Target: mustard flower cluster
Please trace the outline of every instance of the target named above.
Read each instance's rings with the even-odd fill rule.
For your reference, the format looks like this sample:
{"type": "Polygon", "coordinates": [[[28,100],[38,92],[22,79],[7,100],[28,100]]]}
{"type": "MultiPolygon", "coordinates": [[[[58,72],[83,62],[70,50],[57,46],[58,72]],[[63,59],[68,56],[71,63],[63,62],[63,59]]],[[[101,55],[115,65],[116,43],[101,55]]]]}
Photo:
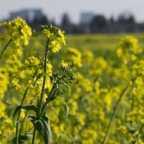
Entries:
{"type": "Polygon", "coordinates": [[[43,26],[42,28],[42,32],[48,40],[49,50],[54,53],[56,53],[60,50],[62,45],[65,45],[65,39],[64,32],[62,31],[58,28],[54,26],[50,25],[51,26],[43,26]]]}
{"type": "Polygon", "coordinates": [[[4,69],[0,69],[0,98],[4,98],[2,97],[4,96],[8,86],[8,80],[9,82],[8,76],[4,69]]]}
{"type": "Polygon", "coordinates": [[[3,24],[3,25],[5,28],[8,34],[12,40],[16,45],[22,45],[20,44],[27,45],[28,45],[30,37],[31,37],[32,33],[32,31],[30,27],[26,22],[26,21],[21,18],[16,18],[16,19],[9,21],[3,24]]]}
{"type": "Polygon", "coordinates": [[[82,65],[82,56],[78,49],[74,48],[68,48],[67,52],[66,53],[65,61],[70,65],[74,65],[76,67],[81,67],[82,65]]]}

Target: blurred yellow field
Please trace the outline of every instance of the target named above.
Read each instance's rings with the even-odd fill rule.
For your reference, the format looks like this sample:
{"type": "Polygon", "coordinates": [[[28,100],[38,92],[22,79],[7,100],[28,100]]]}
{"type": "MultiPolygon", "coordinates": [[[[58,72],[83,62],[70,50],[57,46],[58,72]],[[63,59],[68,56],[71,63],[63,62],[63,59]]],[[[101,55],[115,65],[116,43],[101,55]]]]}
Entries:
{"type": "Polygon", "coordinates": [[[44,26],[41,31],[37,33],[33,32],[30,26],[22,18],[18,18],[1,24],[3,31],[0,37],[0,144],[6,144],[10,143],[15,144],[143,144],[144,142],[144,80],[144,34],[118,34],[76,35],[67,36],[58,28],[54,26],[44,26]]]}

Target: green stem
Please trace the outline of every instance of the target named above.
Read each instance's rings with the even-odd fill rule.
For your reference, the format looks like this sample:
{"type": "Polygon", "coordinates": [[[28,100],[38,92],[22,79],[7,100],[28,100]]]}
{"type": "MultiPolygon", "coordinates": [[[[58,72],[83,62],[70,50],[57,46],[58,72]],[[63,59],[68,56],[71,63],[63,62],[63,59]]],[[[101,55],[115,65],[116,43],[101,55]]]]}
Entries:
{"type": "Polygon", "coordinates": [[[55,95],[57,91],[57,88],[56,90],[55,86],[54,84],[47,98],[45,103],[44,104],[42,108],[42,114],[44,114],[48,104],[49,100],[50,97],[55,96],[55,95]]]}
{"type": "Polygon", "coordinates": [[[34,127],[33,133],[32,144],[34,144],[36,135],[36,128],[34,127]]]}
{"type": "Polygon", "coordinates": [[[26,112],[26,114],[21,122],[21,124],[19,130],[20,134],[22,132],[24,125],[24,123],[28,115],[28,112],[26,112]]]}
{"type": "Polygon", "coordinates": [[[44,62],[43,67],[43,81],[42,86],[40,99],[39,103],[40,107],[40,113],[41,115],[42,107],[42,103],[45,91],[46,75],[47,69],[47,60],[48,50],[48,46],[49,40],[47,40],[45,48],[44,62]]]}
{"type": "Polygon", "coordinates": [[[16,144],[19,144],[19,121],[17,119],[16,124],[16,144]]]}
{"type": "Polygon", "coordinates": [[[103,140],[101,144],[106,144],[108,140],[110,133],[110,129],[112,125],[114,119],[116,115],[117,110],[121,101],[123,97],[126,93],[128,89],[128,85],[121,93],[118,100],[117,101],[113,108],[113,111],[108,125],[106,131],[106,133],[103,140]]]}
{"type": "MultiPolygon", "coordinates": [[[[20,134],[19,129],[19,124],[20,118],[21,110],[20,110],[17,117],[16,124],[16,144],[19,144],[19,138],[20,134]]],[[[25,91],[20,105],[21,107],[23,105],[24,101],[29,89],[29,86],[28,86],[25,91]]]]}
{"type": "Polygon", "coordinates": [[[4,53],[5,52],[12,41],[12,39],[9,39],[9,40],[3,48],[0,54],[0,59],[1,59],[4,53]]]}
{"type": "MultiPolygon", "coordinates": [[[[47,107],[49,101],[55,98],[56,95],[58,91],[58,87],[57,86],[59,82],[58,81],[54,83],[52,88],[47,98],[46,97],[46,101],[43,105],[42,109],[42,113],[45,113],[45,111],[47,107]]],[[[64,78],[64,74],[60,79],[59,77],[59,81],[60,81],[64,78]]]]}
{"type": "MultiPolygon", "coordinates": [[[[21,109],[18,113],[18,115],[16,121],[16,144],[19,144],[20,128],[19,121],[20,121],[21,109]]],[[[24,92],[21,102],[20,106],[22,106],[26,97],[30,87],[30,85],[28,85],[24,92]]],[[[37,70],[36,68],[35,74],[34,72],[33,78],[35,78],[37,75],[38,68],[37,70]]],[[[34,86],[35,84],[37,80],[37,78],[34,82],[34,86]]]]}

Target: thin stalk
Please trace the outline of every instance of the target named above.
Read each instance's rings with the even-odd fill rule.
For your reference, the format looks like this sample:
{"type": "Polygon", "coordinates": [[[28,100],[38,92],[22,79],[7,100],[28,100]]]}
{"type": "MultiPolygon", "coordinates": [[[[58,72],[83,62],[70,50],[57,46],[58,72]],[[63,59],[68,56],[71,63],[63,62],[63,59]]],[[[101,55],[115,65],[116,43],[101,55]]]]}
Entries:
{"type": "Polygon", "coordinates": [[[48,46],[49,40],[47,40],[45,48],[45,53],[44,58],[43,62],[44,60],[43,69],[43,79],[41,92],[39,104],[40,106],[40,113],[41,115],[42,107],[42,103],[45,91],[46,75],[47,69],[47,60],[48,50],[48,46]]]}
{"type": "Polygon", "coordinates": [[[103,140],[101,144],[106,144],[108,140],[110,133],[110,129],[112,125],[114,119],[116,115],[117,110],[121,101],[123,97],[126,93],[128,89],[128,86],[125,88],[124,89],[121,93],[118,100],[117,101],[113,108],[113,111],[108,125],[106,131],[106,133],[103,140]]]}
{"type": "Polygon", "coordinates": [[[12,39],[9,39],[9,40],[3,48],[0,54],[0,59],[1,59],[4,53],[5,52],[12,41],[12,39]]]}
{"type": "Polygon", "coordinates": [[[42,108],[42,113],[45,113],[45,111],[47,107],[49,101],[49,97],[55,96],[55,95],[57,91],[57,89],[54,84],[47,98],[45,103],[44,104],[42,108]]]}
{"type": "MultiPolygon", "coordinates": [[[[47,107],[48,103],[50,99],[54,98],[58,91],[58,86],[57,88],[58,82],[55,82],[47,98],[45,103],[44,104],[42,108],[42,113],[44,113],[47,107]]],[[[64,78],[64,74],[59,80],[60,81],[64,78]]]]}
{"type": "Polygon", "coordinates": [[[19,129],[20,134],[21,133],[23,129],[24,125],[24,123],[28,115],[28,111],[21,122],[21,125],[19,129]]]}
{"type": "MultiPolygon", "coordinates": [[[[39,116],[40,114],[41,116],[42,108],[42,103],[45,91],[46,76],[47,68],[47,62],[48,48],[48,44],[49,40],[47,40],[45,48],[44,60],[42,61],[44,61],[43,68],[43,78],[42,87],[41,91],[40,100],[38,104],[38,106],[40,106],[39,116]]],[[[34,144],[36,135],[36,127],[34,127],[33,136],[32,140],[32,144],[34,144]]]]}
{"type": "MultiPolygon", "coordinates": [[[[16,144],[19,144],[20,128],[19,121],[20,119],[21,109],[18,113],[17,119],[16,122],[16,144]]],[[[30,87],[30,85],[28,85],[25,90],[22,98],[20,106],[22,106],[26,97],[30,87]]],[[[33,78],[35,78],[37,74],[38,69],[36,69],[35,74],[34,72],[33,78]]],[[[34,82],[34,86],[35,84],[37,80],[37,78],[34,82]]]]}
{"type": "MultiPolygon", "coordinates": [[[[17,117],[16,124],[16,144],[19,144],[19,135],[20,137],[19,128],[19,122],[20,118],[21,110],[20,110],[17,117]]],[[[29,89],[29,86],[28,86],[25,91],[21,102],[20,106],[22,106],[24,101],[29,89]]]]}
{"type": "Polygon", "coordinates": [[[33,133],[32,144],[34,144],[36,135],[36,128],[34,127],[33,133]]]}

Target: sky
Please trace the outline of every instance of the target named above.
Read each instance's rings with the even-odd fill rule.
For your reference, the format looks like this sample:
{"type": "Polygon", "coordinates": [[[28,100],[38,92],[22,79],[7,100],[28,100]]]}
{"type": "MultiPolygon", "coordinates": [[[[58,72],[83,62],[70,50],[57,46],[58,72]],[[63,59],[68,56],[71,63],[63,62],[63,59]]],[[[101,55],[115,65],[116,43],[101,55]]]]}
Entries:
{"type": "Polygon", "coordinates": [[[64,12],[66,12],[70,15],[71,19],[75,22],[78,22],[80,13],[85,11],[86,12],[93,12],[97,14],[101,13],[106,15],[108,17],[113,16],[111,15],[116,16],[123,12],[132,12],[136,17],[138,21],[144,21],[144,0],[0,0],[0,18],[6,17],[10,11],[21,10],[19,9],[26,8],[41,8],[48,17],[53,18],[57,21],[59,21],[61,16],[64,12]]]}

